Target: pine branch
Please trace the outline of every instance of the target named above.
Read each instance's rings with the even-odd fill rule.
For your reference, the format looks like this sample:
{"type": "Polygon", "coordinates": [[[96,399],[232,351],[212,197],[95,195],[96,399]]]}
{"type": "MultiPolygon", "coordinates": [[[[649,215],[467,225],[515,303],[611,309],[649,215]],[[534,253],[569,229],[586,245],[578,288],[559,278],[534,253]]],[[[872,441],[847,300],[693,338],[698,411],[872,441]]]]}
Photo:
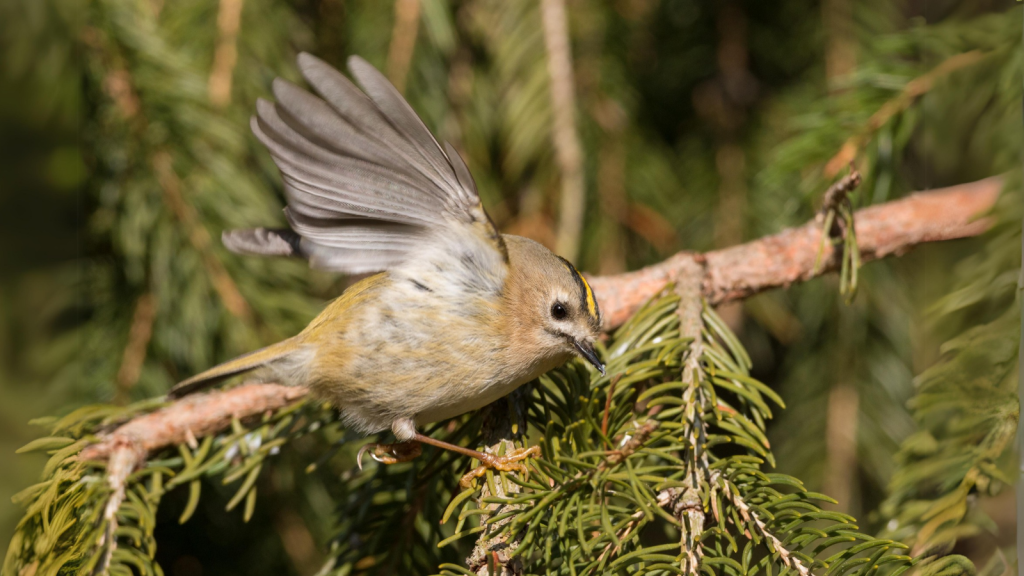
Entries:
{"type": "MultiPolygon", "coordinates": [[[[606,331],[620,326],[647,300],[668,284],[679,279],[686,262],[703,260],[708,272],[702,291],[711,305],[743,299],[764,291],[805,281],[838,268],[835,247],[827,242],[822,255],[824,264],[815,272],[815,263],[821,242],[821,225],[812,221],[800,227],[788,229],[777,234],[736,246],[702,254],[681,252],[660,263],[630,273],[589,279],[598,298],[606,331]]],[[[917,194],[898,200],[861,209],[854,214],[861,261],[868,261],[905,253],[919,244],[975,236],[989,228],[990,219],[980,217],[994,206],[1002,187],[1002,178],[994,177],[974,182],[917,194]]]]}
{"type": "Polygon", "coordinates": [[[752,509],[742,496],[731,491],[727,491],[727,495],[740,513],[744,521],[754,524],[762,536],[771,543],[771,548],[778,553],[784,565],[796,571],[801,576],[808,576],[812,573],[808,567],[788,550],[783,542],[752,509]]]}
{"type": "Polygon", "coordinates": [[[948,58],[933,69],[909,82],[897,96],[887,102],[871,116],[864,131],[849,138],[840,149],[825,165],[824,176],[831,178],[838,174],[841,169],[855,160],[859,152],[877,131],[899,113],[907,109],[920,97],[932,89],[937,80],[950,74],[955,71],[975,63],[982,59],[986,54],[977,49],[948,58]]]}
{"type": "MultiPolygon", "coordinates": [[[[915,394],[908,403],[918,430],[904,439],[897,455],[886,501],[880,506],[886,536],[911,544],[914,555],[943,557],[963,539],[990,528],[992,521],[974,501],[995,496],[1014,484],[1013,441],[1019,422],[1019,403],[1016,374],[1019,365],[1020,319],[1021,208],[1018,195],[1005,197],[993,216],[996,222],[986,236],[987,242],[953,271],[958,280],[955,288],[932,307],[931,313],[945,324],[961,324],[954,337],[940,346],[941,360],[914,377],[915,394]],[[990,315],[997,310],[1002,312],[993,320],[990,315]]],[[[929,565],[929,573],[940,573],[943,563],[953,561],[944,559],[929,565]]],[[[1009,190],[1018,191],[1020,174],[1011,174],[1009,190]]]]}
{"type": "Polygon", "coordinates": [[[152,335],[153,324],[156,317],[156,308],[157,302],[152,292],[147,292],[138,298],[128,336],[128,341],[123,353],[121,364],[116,376],[116,384],[115,403],[120,404],[126,403],[131,389],[138,380],[146,357],[147,351],[152,335]]]}
{"type": "MultiPolygon", "coordinates": [[[[671,562],[696,574],[698,561],[729,574],[752,573],[729,558],[736,552],[749,559],[754,548],[767,546],[770,554],[758,560],[758,570],[772,566],[841,568],[868,549],[872,559],[907,566],[908,557],[886,554],[898,544],[859,534],[849,517],[821,512],[815,501],[827,498],[806,491],[796,479],[760,471],[763,464],[775,465],[763,433],[772,402],[782,406],[776,394],[749,376],[750,358],[701,297],[701,271],[692,269],[679,295],[666,289],[615,335],[607,353],[609,376],[598,376],[577,362],[545,375],[538,385],[519,389],[530,426],[539,430],[545,458],[530,461],[530,477],[491,472],[479,485],[452,497],[440,525],[461,507],[454,535],[445,538],[433,527],[428,537],[443,546],[470,534],[486,533],[482,554],[466,562],[479,574],[499,569],[510,575],[555,558],[571,563],[580,574],[599,574],[640,565],[643,574],[671,562]],[[639,535],[666,520],[686,532],[679,544],[646,546],[639,535]],[[612,379],[629,374],[617,388],[605,435],[597,433],[612,379]],[[836,541],[848,546],[825,560],[815,558],[836,541]],[[742,454],[718,454],[714,445],[738,447],[742,454]],[[813,524],[824,518],[836,522],[824,532],[813,524]],[[704,527],[708,507],[715,514],[713,526],[704,527]],[[465,520],[477,517],[480,525],[463,530],[465,520]],[[687,383],[678,378],[684,369],[693,375],[687,383]],[[801,512],[794,515],[793,498],[799,499],[801,512]],[[748,539],[742,550],[736,542],[743,534],[748,539]],[[683,490],[658,496],[670,487],[683,490]],[[679,556],[664,553],[684,548],[679,556]]],[[[126,520],[125,507],[145,510],[143,518],[151,518],[165,490],[188,483],[191,497],[182,521],[191,515],[198,500],[200,475],[222,475],[225,484],[244,479],[227,509],[245,501],[245,518],[251,517],[255,501],[254,483],[266,459],[283,443],[317,429],[328,413],[306,425],[291,416],[305,391],[273,385],[249,385],[228,391],[193,397],[132,420],[109,433],[101,432],[113,421],[154,408],[140,405],[121,409],[90,407],[53,425],[56,436],[39,440],[25,450],[63,449],[54,456],[62,484],[47,482],[46,486],[80,485],[84,474],[106,479],[104,491],[85,495],[89,505],[78,515],[100,514],[95,529],[110,533],[136,527],[115,525],[126,520]],[[172,454],[175,444],[181,457],[150,462],[136,475],[127,475],[149,453],[172,454]],[[101,516],[110,506],[120,510],[114,518],[101,516]],[[81,450],[97,432],[102,442],[81,450]],[[105,469],[88,458],[109,458],[105,469]],[[244,426],[258,415],[256,431],[244,426]]],[[[413,530],[410,516],[425,510],[421,496],[448,501],[446,483],[455,479],[428,463],[430,470],[378,468],[376,476],[406,476],[402,491],[415,479],[412,504],[383,503],[357,524],[364,530],[376,528],[373,546],[353,546],[344,534],[338,542],[342,573],[362,558],[382,560],[388,525],[413,530]]],[[[114,542],[86,547],[97,564],[130,552],[147,566],[153,566],[152,525],[142,523],[147,548],[112,549],[114,542]]],[[[70,503],[34,487],[25,496],[66,515],[70,503]]],[[[495,428],[502,434],[522,433],[527,425],[518,416],[495,428]]],[[[19,539],[10,558],[30,561],[33,556],[19,539]]],[[[42,529],[40,512],[32,511],[26,538],[42,529]]],[[[443,573],[467,573],[463,567],[441,563],[443,573]]],[[[372,493],[380,487],[370,476],[361,485],[372,493]]],[[[493,423],[509,409],[491,406],[493,423]]]]}
{"type": "MultiPolygon", "coordinates": [[[[703,255],[681,254],[658,266],[675,275],[647,276],[649,282],[675,280],[680,285],[673,299],[659,298],[629,332],[617,334],[622,341],[609,356],[609,376],[594,381],[579,365],[561,370],[562,390],[537,391],[526,411],[535,415],[552,401],[565,404],[565,416],[543,418],[547,442],[533,481],[508,474],[489,474],[485,485],[457,496],[452,505],[476,494],[487,524],[462,531],[463,513],[453,538],[484,531],[480,552],[467,562],[479,572],[497,569],[515,575],[519,563],[536,556],[546,528],[529,521],[536,508],[518,506],[544,498],[567,512],[572,507],[588,527],[600,519],[601,532],[580,532],[582,549],[549,550],[593,573],[628,565],[640,551],[653,560],[664,548],[637,549],[639,533],[663,514],[681,528],[679,567],[690,574],[721,565],[724,541],[739,552],[732,531],[748,536],[747,549],[767,541],[772,554],[760,563],[777,562],[803,574],[815,565],[836,566],[855,559],[852,552],[816,561],[818,532],[803,525],[818,515],[787,516],[782,496],[772,485],[796,486],[805,502],[825,498],[804,491],[796,480],[759,472],[759,462],[774,463],[763,437],[763,421],[772,415],[761,395],[771,391],[748,378],[749,358],[703,301],[737,299],[773,285],[766,282],[729,287],[727,264],[739,269],[734,277],[777,278],[780,273],[764,262],[780,264],[798,281],[809,278],[822,230],[813,222],[804,227],[744,245],[703,255]],[[634,351],[657,342],[659,349],[647,352],[663,359],[647,374],[636,372],[613,393],[622,399],[654,386],[636,398],[648,415],[632,413],[633,402],[616,402],[604,438],[588,437],[592,447],[560,451],[556,436],[566,436],[581,421],[601,422],[612,377],[622,375],[629,363],[641,361],[634,351]],[[749,455],[724,461],[707,447],[723,441],[744,448],[749,455]],[[653,483],[639,492],[606,491],[605,485],[637,482],[642,477],[653,483]],[[678,475],[664,476],[664,468],[647,460],[653,454],[681,463],[678,475]],[[555,463],[595,458],[587,469],[568,474],[555,463]],[[707,502],[716,517],[714,525],[706,527],[706,509],[695,507],[696,501],[707,502]],[[627,499],[596,516],[605,498],[627,499]],[[665,482],[676,483],[677,492],[660,496],[665,482]],[[739,390],[739,405],[724,399],[739,390]],[[667,431],[652,434],[660,421],[667,431]],[[669,381],[681,372],[682,382],[669,381]]],[[[106,512],[129,506],[126,479],[151,455],[172,446],[206,454],[211,437],[233,427],[237,436],[246,432],[239,421],[286,411],[306,396],[306,390],[270,384],[252,384],[183,400],[130,420],[110,432],[99,434],[99,442],[80,450],[73,446],[65,465],[69,482],[97,460],[108,461],[100,525],[107,534],[114,534],[121,519],[106,512]]],[[[864,209],[856,221],[862,232],[861,250],[876,257],[902,252],[919,242],[966,236],[986,229],[988,222],[970,218],[995,201],[1001,180],[991,179],[864,209]]],[[[255,502],[253,486],[264,456],[239,462],[225,481],[247,477],[229,507],[245,500],[247,518],[255,502]]],[[[500,429],[496,449],[526,428],[508,423],[500,429]]],[[[95,561],[100,565],[118,559],[110,538],[95,561]]],[[[862,545],[880,555],[896,545],[890,541],[870,540],[862,545]]],[[[189,481],[198,496],[198,482],[184,472],[167,485],[189,481]]],[[[155,479],[147,505],[155,507],[162,490],[155,479]]],[[[842,541],[869,538],[842,527],[842,541]]],[[[904,556],[890,556],[888,562],[904,562],[904,556]]],[[[841,527],[853,521],[843,517],[841,527]]]]}
{"type": "Polygon", "coordinates": [[[860,265],[859,249],[856,235],[853,208],[849,196],[860,184],[862,180],[861,174],[851,161],[849,174],[831,185],[823,196],[822,206],[815,217],[815,221],[821,224],[821,242],[812,274],[819,273],[826,245],[838,242],[842,245],[840,272],[840,293],[846,297],[847,303],[851,302],[856,293],[858,273],[860,265]]]}
{"type": "MultiPolygon", "coordinates": [[[[773,415],[768,403],[782,404],[772,390],[749,375],[750,359],[719,317],[702,302],[699,270],[691,270],[689,287],[663,291],[614,334],[607,347],[608,376],[598,376],[576,362],[546,374],[531,390],[530,422],[545,450],[543,458],[532,460],[529,478],[495,474],[494,483],[509,481],[520,487],[512,497],[478,499],[480,488],[471,488],[454,497],[441,522],[459,514],[455,534],[441,541],[440,547],[500,523],[494,530],[516,544],[508,559],[523,563],[523,572],[536,573],[541,567],[560,574],[599,574],[624,572],[644,574],[716,572],[731,575],[786,572],[809,573],[814,567],[835,575],[855,566],[867,567],[859,573],[897,575],[910,567],[910,558],[893,552],[905,546],[859,533],[851,517],[821,510],[815,501],[830,501],[826,496],[808,492],[797,479],[761,470],[775,463],[764,435],[765,423],[773,415]],[[650,531],[680,534],[680,542],[652,545],[639,536],[650,531]],[[602,423],[606,394],[616,396],[606,428],[602,423]],[[490,505],[520,506],[532,503],[516,512],[496,512],[490,505]],[[463,528],[466,518],[479,518],[476,528],[463,528]],[[694,375],[687,384],[678,377],[684,369],[694,375]]],[[[462,566],[442,564],[442,575],[468,574],[462,566]]]]}
{"type": "MultiPolygon", "coordinates": [[[[671,512],[678,524],[682,527],[680,541],[682,556],[681,567],[687,574],[694,575],[699,574],[702,560],[704,555],[701,541],[706,515],[700,492],[691,485],[678,488],[668,488],[659,492],[656,500],[659,506],[671,512]]],[[[709,485],[714,486],[717,482],[719,473],[714,471],[709,479],[709,485]]]]}
{"type": "MultiPolygon", "coordinates": [[[[680,253],[659,264],[634,272],[589,280],[599,298],[606,329],[617,327],[668,283],[680,280],[702,264],[706,271],[702,292],[710,304],[741,299],[765,290],[810,279],[820,239],[820,226],[811,222],[804,226],[738,246],[705,254],[680,253]]],[[[919,243],[967,237],[979,234],[987,228],[989,220],[972,218],[991,207],[998,196],[1002,181],[997,177],[921,194],[858,211],[856,220],[863,259],[868,260],[904,253],[919,243]]],[[[264,383],[206,395],[187,397],[166,410],[137,418],[112,434],[143,438],[149,450],[184,442],[188,427],[198,437],[226,427],[232,415],[254,415],[284,404],[269,404],[289,397],[289,402],[303,397],[305,390],[264,383]]],[[[105,441],[84,450],[82,458],[106,458],[113,444],[105,441]]],[[[822,272],[833,269],[826,265],[822,272]]]]}
{"type": "MultiPolygon", "coordinates": [[[[501,401],[488,406],[484,419],[484,443],[488,445],[486,452],[497,454],[507,453],[517,448],[516,442],[522,443],[523,433],[527,430],[525,392],[521,387],[501,401]]],[[[522,574],[522,563],[513,559],[513,554],[519,544],[519,539],[502,533],[502,528],[515,517],[511,517],[504,521],[496,522],[482,531],[472,551],[465,561],[469,569],[480,576],[511,576],[522,574]]],[[[488,472],[488,480],[481,485],[479,500],[491,497],[506,499],[513,498],[523,490],[519,485],[494,476],[493,472],[488,472]]],[[[513,504],[490,503],[485,505],[492,515],[522,510],[525,506],[513,504]]]]}
{"type": "Polygon", "coordinates": [[[107,465],[106,478],[110,491],[107,501],[103,509],[103,520],[106,524],[106,528],[100,538],[97,546],[105,550],[95,571],[98,574],[105,574],[110,566],[113,555],[117,548],[116,534],[118,527],[117,514],[127,495],[128,479],[132,472],[145,461],[147,453],[140,445],[123,438],[113,442],[107,465]]]}
{"type": "Polygon", "coordinates": [[[704,386],[707,377],[701,362],[704,352],[703,329],[704,325],[703,316],[704,301],[701,290],[708,274],[703,261],[691,260],[681,263],[680,278],[674,290],[681,300],[677,312],[680,323],[680,337],[690,341],[684,356],[681,380],[686,387],[682,397],[684,404],[684,436],[688,443],[689,458],[686,479],[687,487],[675,498],[674,506],[680,509],[675,513],[682,527],[680,541],[683,557],[680,568],[690,575],[698,576],[701,571],[702,550],[701,541],[705,520],[703,510],[694,510],[694,504],[699,502],[699,492],[704,491],[713,491],[716,485],[705,448],[708,435],[705,413],[711,408],[704,386]]]}
{"type": "Polygon", "coordinates": [[[48,419],[51,435],[26,445],[19,452],[46,451],[52,455],[43,473],[43,481],[22,491],[14,500],[26,504],[26,515],[8,550],[2,573],[91,574],[161,574],[154,561],[156,516],[163,494],[177,486],[189,485],[189,502],[179,521],[184,522],[196,511],[203,478],[219,477],[225,484],[241,482],[226,510],[230,511],[244,501],[243,520],[252,517],[256,500],[256,480],[264,465],[286,442],[334,423],[333,412],[295,400],[306,392],[273,385],[250,385],[213,395],[218,401],[207,403],[201,397],[163,407],[158,399],[126,406],[84,406],[61,419],[48,419]],[[111,432],[104,432],[119,422],[128,421],[111,432]]]}
{"type": "Polygon", "coordinates": [[[194,444],[196,440],[228,428],[233,420],[240,420],[284,407],[306,396],[306,389],[273,384],[248,384],[227,390],[186,397],[157,411],[134,418],[108,434],[100,437],[100,441],[84,449],[78,457],[82,460],[108,459],[124,444],[136,446],[145,453],[151,453],[166,447],[181,444],[194,444]]]}
{"type": "Polygon", "coordinates": [[[862,180],[862,175],[851,165],[851,173],[838,181],[828,188],[823,196],[822,205],[816,217],[817,221],[824,221],[827,212],[836,210],[848,197],[849,193],[858,187],[862,180]]]}

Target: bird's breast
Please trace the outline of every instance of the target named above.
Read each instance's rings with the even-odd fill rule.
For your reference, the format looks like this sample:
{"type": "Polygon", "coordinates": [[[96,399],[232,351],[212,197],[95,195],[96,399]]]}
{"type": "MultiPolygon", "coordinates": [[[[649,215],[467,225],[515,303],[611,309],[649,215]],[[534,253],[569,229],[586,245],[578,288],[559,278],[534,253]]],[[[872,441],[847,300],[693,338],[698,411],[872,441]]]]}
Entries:
{"type": "Polygon", "coordinates": [[[497,296],[481,293],[448,297],[432,283],[392,278],[361,295],[359,303],[344,311],[345,320],[322,323],[316,331],[317,353],[310,385],[322,397],[333,402],[343,410],[359,414],[365,430],[385,429],[397,418],[412,418],[419,424],[455,416],[488,404],[557,364],[552,362],[524,361],[513,351],[502,322],[501,302],[497,296]]]}

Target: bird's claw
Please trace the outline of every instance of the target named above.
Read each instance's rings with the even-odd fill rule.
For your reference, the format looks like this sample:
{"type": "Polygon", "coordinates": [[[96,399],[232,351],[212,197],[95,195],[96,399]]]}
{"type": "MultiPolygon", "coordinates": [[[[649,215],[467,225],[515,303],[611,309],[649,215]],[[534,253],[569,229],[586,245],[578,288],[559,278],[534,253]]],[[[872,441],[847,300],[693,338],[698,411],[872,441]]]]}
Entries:
{"type": "Polygon", "coordinates": [[[522,461],[532,456],[540,456],[541,452],[540,447],[535,445],[527,448],[520,448],[505,456],[499,456],[483,453],[478,458],[482,465],[475,468],[463,476],[460,481],[460,486],[467,489],[475,478],[482,477],[488,469],[494,469],[505,472],[517,471],[528,475],[528,469],[522,461]]]}
{"type": "Polygon", "coordinates": [[[357,464],[360,470],[362,470],[362,459],[365,454],[369,452],[370,457],[380,463],[387,465],[410,461],[421,455],[422,447],[420,443],[416,442],[400,442],[402,443],[386,444],[369,443],[361,447],[357,455],[357,464]]]}

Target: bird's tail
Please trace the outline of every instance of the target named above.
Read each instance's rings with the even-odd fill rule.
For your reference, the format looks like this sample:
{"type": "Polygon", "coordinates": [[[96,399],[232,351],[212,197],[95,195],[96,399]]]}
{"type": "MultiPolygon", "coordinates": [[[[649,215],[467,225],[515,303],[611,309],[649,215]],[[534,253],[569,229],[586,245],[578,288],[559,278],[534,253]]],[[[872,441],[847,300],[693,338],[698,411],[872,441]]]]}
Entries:
{"type": "Polygon", "coordinates": [[[189,378],[175,385],[167,394],[168,398],[175,399],[205,388],[229,377],[254,370],[276,361],[283,360],[297,350],[292,338],[277,343],[243,355],[213,367],[189,378]]]}

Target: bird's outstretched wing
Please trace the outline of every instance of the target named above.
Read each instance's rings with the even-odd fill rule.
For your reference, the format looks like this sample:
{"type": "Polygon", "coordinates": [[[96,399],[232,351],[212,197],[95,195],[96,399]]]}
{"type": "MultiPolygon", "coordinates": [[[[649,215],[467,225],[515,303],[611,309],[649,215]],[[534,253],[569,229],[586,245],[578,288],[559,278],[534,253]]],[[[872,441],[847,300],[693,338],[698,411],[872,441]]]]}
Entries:
{"type": "Polygon", "coordinates": [[[379,271],[394,268],[423,255],[426,247],[469,245],[475,259],[495,263],[508,260],[503,240],[482,208],[471,173],[457,152],[448,143],[442,148],[406,101],[381,73],[360,57],[350,57],[348,67],[362,91],[338,71],[316,57],[305,53],[298,55],[299,69],[320,98],[280,78],[272,84],[276,103],[260,100],[251,123],[252,131],[267,146],[281,171],[287,199],[286,215],[292,230],[259,229],[227,231],[223,237],[225,245],[234,252],[264,255],[292,255],[306,257],[313,267],[350,273],[379,271]]]}

